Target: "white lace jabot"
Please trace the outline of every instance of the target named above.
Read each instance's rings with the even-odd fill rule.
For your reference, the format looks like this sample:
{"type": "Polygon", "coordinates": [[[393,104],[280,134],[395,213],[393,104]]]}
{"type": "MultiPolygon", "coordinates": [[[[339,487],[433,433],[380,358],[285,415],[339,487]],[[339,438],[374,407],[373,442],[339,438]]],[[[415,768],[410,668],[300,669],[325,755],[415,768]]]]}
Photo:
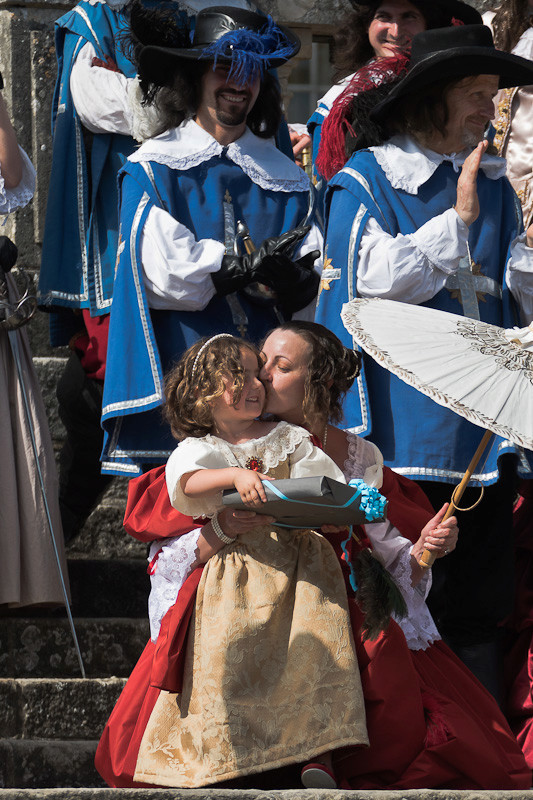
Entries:
{"type": "Polygon", "coordinates": [[[288,192],[299,191],[309,191],[310,183],[306,173],[285,155],[278,150],[272,140],[262,139],[256,136],[247,128],[244,134],[236,141],[225,148],[193,120],[188,120],[180,125],[144,142],[138,150],[128,158],[133,162],[142,162],[151,161],[166,165],[173,169],[186,170],[193,168],[225,152],[228,158],[236,164],[252,181],[265,190],[288,192]]]}
{"type": "MultiPolygon", "coordinates": [[[[377,161],[394,189],[401,189],[413,195],[417,193],[419,188],[428,181],[440,165],[445,161],[450,161],[458,173],[466,157],[470,154],[471,150],[467,149],[450,155],[441,154],[420,146],[408,135],[403,134],[394,136],[383,145],[369,148],[373,153],[377,161]]],[[[485,153],[482,158],[481,168],[489,179],[496,180],[504,176],[506,171],[506,162],[503,158],[485,153]]]]}

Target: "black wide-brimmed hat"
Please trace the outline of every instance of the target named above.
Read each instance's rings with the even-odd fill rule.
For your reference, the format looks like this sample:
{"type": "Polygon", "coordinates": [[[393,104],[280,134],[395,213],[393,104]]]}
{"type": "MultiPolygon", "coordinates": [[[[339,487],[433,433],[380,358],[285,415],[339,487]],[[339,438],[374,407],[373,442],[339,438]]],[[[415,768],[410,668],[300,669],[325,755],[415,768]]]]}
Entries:
{"type": "MultiPolygon", "coordinates": [[[[444,13],[449,15],[450,21],[454,18],[465,24],[481,24],[482,20],[481,14],[473,7],[469,4],[460,0],[417,0],[419,4],[426,5],[432,9],[436,8],[444,13]]],[[[379,4],[379,0],[350,0],[351,5],[355,8],[362,6],[367,6],[379,4]]]]}
{"type": "Polygon", "coordinates": [[[232,67],[230,72],[241,84],[253,78],[264,69],[281,66],[300,50],[300,40],[287,26],[277,25],[270,17],[245,9],[228,6],[212,6],[198,12],[192,41],[189,47],[168,47],[149,45],[142,48],[139,57],[139,72],[145,80],[158,85],[166,85],[182,60],[204,60],[231,63],[232,67]]]}
{"type": "Polygon", "coordinates": [[[495,49],[491,32],[487,26],[479,25],[465,25],[429,30],[415,35],[412,41],[410,67],[406,75],[396,84],[384,100],[371,111],[370,116],[376,120],[381,120],[398,100],[439,81],[448,79],[453,80],[476,75],[499,75],[499,88],[503,88],[533,84],[533,61],[495,49]]]}

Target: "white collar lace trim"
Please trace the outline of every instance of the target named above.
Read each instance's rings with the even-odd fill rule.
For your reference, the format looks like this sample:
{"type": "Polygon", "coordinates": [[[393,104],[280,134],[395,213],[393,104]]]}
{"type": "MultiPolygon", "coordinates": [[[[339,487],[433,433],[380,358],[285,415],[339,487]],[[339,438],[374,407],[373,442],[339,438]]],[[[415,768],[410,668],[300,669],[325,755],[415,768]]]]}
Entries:
{"type": "MultiPolygon", "coordinates": [[[[417,194],[419,188],[428,181],[440,165],[445,161],[451,162],[455,171],[459,172],[464,161],[471,151],[469,149],[449,155],[440,154],[420,146],[409,136],[403,134],[392,137],[385,145],[368,148],[373,152],[377,162],[384,172],[394,189],[401,189],[411,194],[417,194]]],[[[496,180],[506,174],[506,159],[484,153],[481,163],[481,168],[489,179],[496,180]]]]}
{"type": "Polygon", "coordinates": [[[254,457],[262,460],[265,472],[275,467],[293,453],[303,440],[312,438],[310,433],[301,427],[284,422],[279,422],[270,432],[263,437],[239,444],[231,444],[212,434],[205,435],[205,440],[215,447],[222,449],[226,454],[229,464],[233,461],[244,468],[248,457],[254,457]]]}
{"type": "Polygon", "coordinates": [[[193,120],[187,120],[178,127],[169,130],[158,136],[144,142],[138,150],[128,158],[133,162],[142,162],[151,161],[166,165],[173,169],[187,170],[218,156],[224,152],[252,181],[265,190],[288,192],[309,192],[310,183],[306,173],[286,156],[278,150],[272,140],[262,139],[256,136],[247,128],[244,134],[236,141],[225,148],[193,120]]]}

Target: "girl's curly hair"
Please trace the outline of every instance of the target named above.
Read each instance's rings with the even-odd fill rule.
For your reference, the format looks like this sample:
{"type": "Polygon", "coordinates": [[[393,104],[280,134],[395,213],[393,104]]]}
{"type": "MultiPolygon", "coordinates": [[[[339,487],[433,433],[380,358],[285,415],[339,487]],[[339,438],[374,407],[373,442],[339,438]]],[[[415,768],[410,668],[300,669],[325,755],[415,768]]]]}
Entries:
{"type": "Polygon", "coordinates": [[[204,337],[188,349],[165,377],[165,397],[164,416],[170,425],[173,436],[179,440],[189,437],[201,437],[213,431],[214,421],[212,406],[213,401],[222,396],[228,386],[228,380],[232,382],[233,404],[236,405],[240,400],[244,384],[244,369],[242,363],[242,349],[247,348],[256,356],[259,369],[262,365],[259,351],[251,342],[235,337],[219,338],[209,344],[201,354],[193,371],[193,367],[201,348],[213,337],[204,337]]]}
{"type": "MultiPolygon", "coordinates": [[[[305,380],[303,410],[304,420],[311,430],[325,419],[335,424],[343,420],[342,401],[360,371],[361,357],[358,352],[345,347],[335,334],[321,324],[298,320],[293,320],[280,325],[276,330],[293,332],[309,344],[310,350],[308,369],[305,380]]],[[[263,341],[269,337],[269,333],[263,341]]]]}

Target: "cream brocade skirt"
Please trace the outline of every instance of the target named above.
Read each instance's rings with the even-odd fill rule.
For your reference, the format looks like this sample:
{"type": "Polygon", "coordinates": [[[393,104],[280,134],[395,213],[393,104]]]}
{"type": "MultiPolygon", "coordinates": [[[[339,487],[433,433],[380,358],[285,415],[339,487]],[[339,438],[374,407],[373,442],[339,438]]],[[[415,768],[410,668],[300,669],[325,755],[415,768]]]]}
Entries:
{"type": "Polygon", "coordinates": [[[188,788],[202,786],[303,761],[322,753],[347,745],[368,745],[362,689],[352,636],[344,582],[338,560],[330,544],[319,533],[264,527],[240,537],[237,544],[225,547],[208,561],[200,581],[186,653],[183,692],[179,695],[161,691],[145,731],[139,752],[134,781],[188,788]]]}

